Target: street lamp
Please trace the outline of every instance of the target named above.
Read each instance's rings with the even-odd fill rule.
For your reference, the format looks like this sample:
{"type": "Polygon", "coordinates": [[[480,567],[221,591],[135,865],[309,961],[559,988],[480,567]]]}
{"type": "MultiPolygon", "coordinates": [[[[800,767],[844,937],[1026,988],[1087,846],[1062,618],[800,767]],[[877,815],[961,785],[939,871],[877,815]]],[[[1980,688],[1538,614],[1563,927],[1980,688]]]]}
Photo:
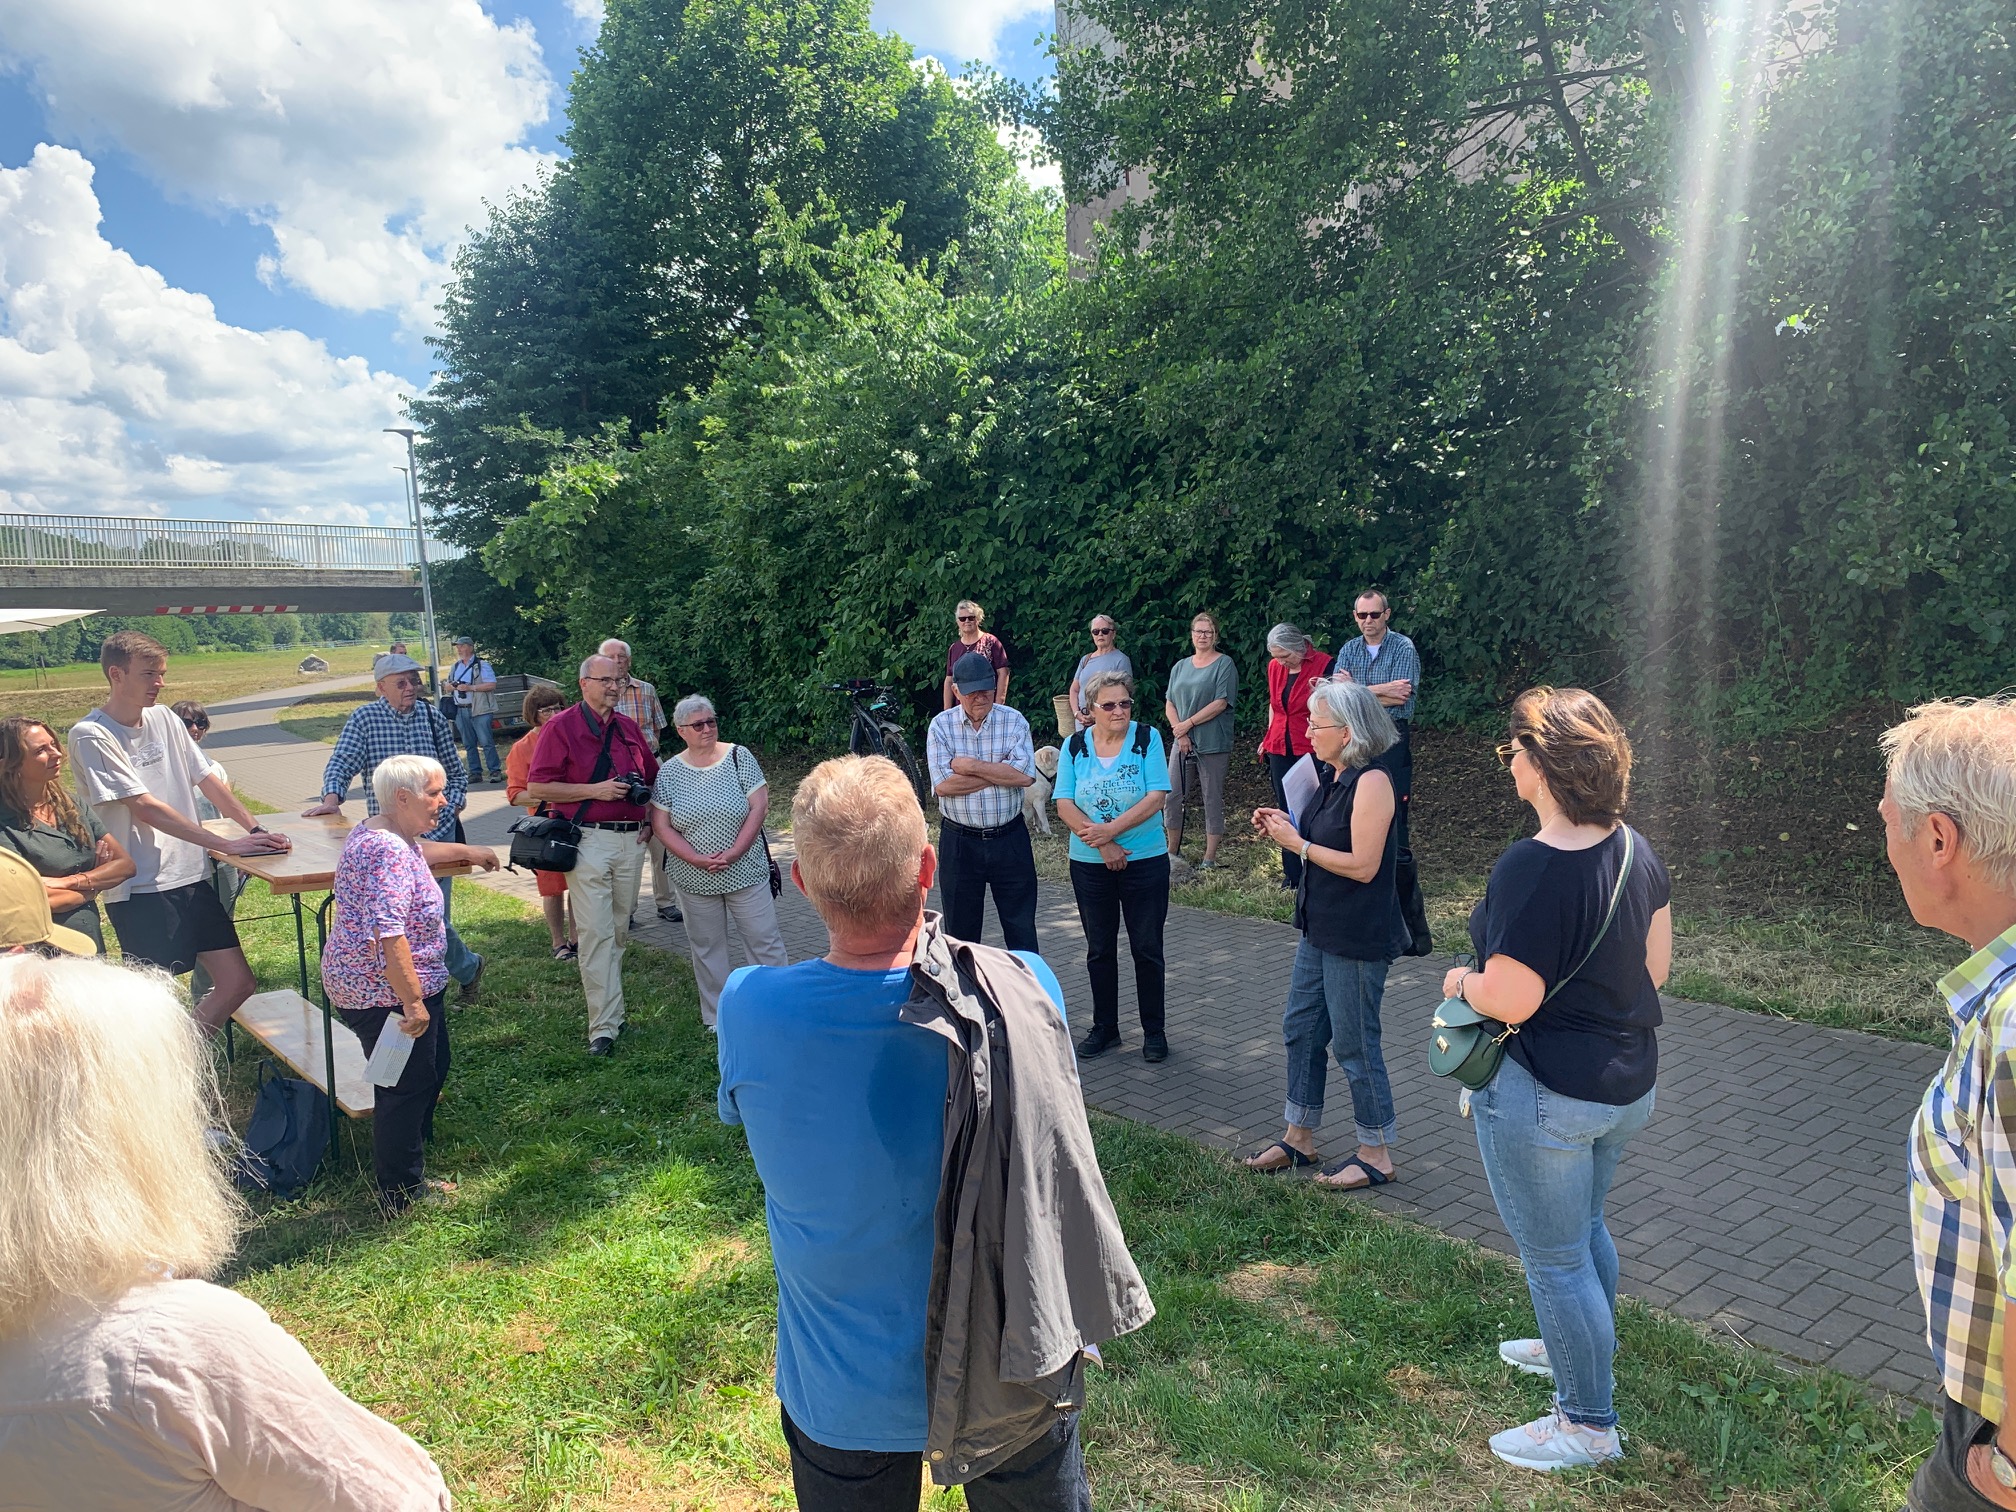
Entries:
{"type": "Polygon", "coordinates": [[[385,432],[404,437],[408,456],[408,466],[402,470],[406,476],[410,509],[422,582],[423,604],[427,641],[430,654],[427,670],[430,694],[438,696],[438,669],[440,658],[425,545],[424,524],[419,495],[414,448],[415,428],[385,428],[385,432]]]}

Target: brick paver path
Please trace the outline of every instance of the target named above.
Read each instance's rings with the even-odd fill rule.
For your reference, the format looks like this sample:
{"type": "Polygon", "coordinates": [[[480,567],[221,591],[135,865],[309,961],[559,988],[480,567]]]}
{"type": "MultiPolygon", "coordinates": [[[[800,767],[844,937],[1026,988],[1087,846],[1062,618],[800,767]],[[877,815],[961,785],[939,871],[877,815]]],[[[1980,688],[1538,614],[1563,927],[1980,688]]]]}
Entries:
{"type": "MultiPolygon", "coordinates": [[[[1904,1211],[1903,1136],[1912,1111],[1941,1058],[1936,1050],[1709,1005],[1667,1000],[1656,1115],[1628,1153],[1609,1206],[1626,1292],[1803,1361],[1827,1364],[1886,1389],[1928,1398],[1935,1390],[1914,1286],[1904,1211]]],[[[1171,1059],[1156,1067],[1140,1060],[1129,963],[1121,961],[1124,1047],[1082,1068],[1089,1105],[1243,1154],[1280,1135],[1284,1076],[1279,1022],[1297,935],[1284,925],[1174,906],[1166,929],[1171,1059]]],[[[1454,1086],[1428,1075],[1422,1044],[1446,960],[1396,963],[1385,994],[1386,1055],[1400,1122],[1399,1181],[1375,1193],[1338,1194],[1504,1251],[1512,1251],[1483,1177],[1470,1125],[1456,1115],[1454,1086]]],[[[284,699],[254,698],[217,752],[242,787],[286,804],[312,785],[327,752],[273,729],[270,750],[249,727],[284,699]],[[257,779],[285,772],[289,783],[269,796],[257,779]]],[[[1040,940],[1063,985],[1075,1031],[1090,1027],[1081,933],[1068,887],[1045,882],[1039,907],[1040,940]]],[[[779,902],[793,960],[825,952],[825,928],[793,888],[779,902]]],[[[1327,1154],[1349,1152],[1349,1101],[1341,1073],[1332,1070],[1327,1154]]],[[[501,791],[476,789],[471,839],[502,843],[501,791]]],[[[637,933],[644,943],[685,952],[683,930],[654,920],[637,933]]],[[[532,897],[532,881],[500,872],[494,886],[532,897]]]]}

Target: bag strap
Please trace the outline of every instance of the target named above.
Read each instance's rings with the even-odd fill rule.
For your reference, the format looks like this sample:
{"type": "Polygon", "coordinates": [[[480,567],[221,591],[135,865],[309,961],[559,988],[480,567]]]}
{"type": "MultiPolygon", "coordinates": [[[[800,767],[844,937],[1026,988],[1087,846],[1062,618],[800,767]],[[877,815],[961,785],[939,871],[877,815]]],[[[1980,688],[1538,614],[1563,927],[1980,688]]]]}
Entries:
{"type": "MultiPolygon", "coordinates": [[[[765,852],[766,862],[770,867],[775,865],[770,849],[767,834],[767,827],[759,825],[759,835],[765,852]]],[[[740,759],[741,746],[731,743],[731,758],[739,781],[741,777],[740,759]]]]}
{"type": "MultiPolygon", "coordinates": [[[[617,712],[612,709],[605,724],[597,759],[586,782],[591,784],[604,780],[608,769],[613,766],[609,753],[610,744],[616,727],[617,712]]],[[[573,821],[579,825],[586,808],[595,799],[584,799],[578,804],[573,821]]]]}
{"type": "Polygon", "coordinates": [[[1154,733],[1151,727],[1144,721],[1136,721],[1135,726],[1135,735],[1132,747],[1133,754],[1138,759],[1144,759],[1148,752],[1154,733]]]}
{"type": "Polygon", "coordinates": [[[1085,733],[1082,729],[1073,734],[1068,743],[1067,750],[1074,760],[1083,760],[1087,754],[1087,747],[1085,733]]]}
{"type": "Polygon", "coordinates": [[[1559,980],[1543,999],[1543,1005],[1578,975],[1588,964],[1608,933],[1616,915],[1624,888],[1631,871],[1635,855],[1635,833],[1628,824],[1623,826],[1625,838],[1625,852],[1603,922],[1589,948],[1574,970],[1559,980]]]}

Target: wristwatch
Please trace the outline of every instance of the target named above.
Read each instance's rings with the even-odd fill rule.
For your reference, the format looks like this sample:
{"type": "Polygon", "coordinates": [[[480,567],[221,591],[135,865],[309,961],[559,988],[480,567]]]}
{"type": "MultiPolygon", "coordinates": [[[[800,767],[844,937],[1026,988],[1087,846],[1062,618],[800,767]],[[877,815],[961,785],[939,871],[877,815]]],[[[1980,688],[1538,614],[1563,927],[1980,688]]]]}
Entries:
{"type": "Polygon", "coordinates": [[[1999,1434],[1989,1440],[1991,1473],[1998,1484],[2006,1490],[2016,1490],[2016,1462],[2000,1447],[1999,1434]]]}

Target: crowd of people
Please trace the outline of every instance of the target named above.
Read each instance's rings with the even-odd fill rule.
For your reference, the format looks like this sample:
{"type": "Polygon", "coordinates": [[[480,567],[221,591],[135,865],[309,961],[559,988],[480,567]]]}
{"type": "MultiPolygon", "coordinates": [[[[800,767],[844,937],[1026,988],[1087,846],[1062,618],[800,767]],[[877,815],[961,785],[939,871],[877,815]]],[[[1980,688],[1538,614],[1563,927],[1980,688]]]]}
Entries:
{"type": "MultiPolygon", "coordinates": [[[[591,1056],[611,1055],[626,1022],[621,963],[645,868],[665,856],[659,907],[683,910],[704,1023],[717,1037],[720,1118],[743,1128],[763,1186],[779,1290],[776,1383],[800,1506],[914,1509],[925,1467],[979,1509],[1089,1508],[1078,1426],[1087,1357],[1154,1316],[1091,1148],[1077,1067],[1121,1044],[1118,935],[1126,927],[1145,1060],[1170,1056],[1163,938],[1188,793],[1201,792],[1208,864],[1217,858],[1240,680],[1209,613],[1191,620],[1192,653],[1170,668],[1161,722],[1138,718],[1134,666],[1103,613],[1062,698],[1049,775],[1085,941],[1092,1027],[1072,1045],[1063,992],[1036,939],[1037,876],[1023,800],[1046,768],[1027,718],[1007,703],[1008,656],[964,602],[927,748],[940,840],[902,773],[878,756],[823,761],[795,792],[789,877],[827,926],[827,952],[792,964],[779,927],[765,772],[698,693],[664,711],[614,640],[579,665],[579,701],[535,687],[504,769],[511,801],[567,812],[581,828],[576,865],[542,895],[555,958],[579,963],[591,1056]],[[1005,945],[978,944],[991,893],[1005,945]]],[[[0,1107],[0,1260],[0,1453],[22,1505],[165,1506],[200,1481],[242,1505],[446,1506],[439,1473],[412,1440],[346,1400],[259,1309],[210,1284],[244,1216],[207,1136],[219,1118],[205,1041],[250,991],[250,972],[209,859],[279,850],[199,748],[209,717],[199,705],[158,708],[168,656],[148,637],[122,631],[105,642],[106,702],[61,741],[38,719],[0,722],[0,1107]],[[200,964],[211,982],[185,1011],[168,979],[200,964]],[[127,968],[102,964],[101,894],[127,968]]],[[[1501,1461],[1543,1472],[1600,1465],[1625,1453],[1616,1390],[1618,1259],[1606,1195],[1657,1101],[1660,995],[1673,961],[1671,881],[1655,849],[1626,822],[1635,757],[1620,721],[1589,691],[1535,687],[1514,700],[1499,757],[1535,828],[1498,858],[1432,1025],[1437,1050],[1470,1029],[1460,1105],[1527,1280],[1539,1336],[1500,1341],[1503,1364],[1554,1383],[1551,1410],[1488,1439],[1501,1461]]],[[[2016,1446],[2004,1441],[2016,1250],[2007,1185],[2016,1132],[2016,700],[1925,704],[1884,736],[1886,852],[1914,917],[1974,950],[1943,982],[1954,1044],[1910,1131],[1910,1217],[1933,1354],[1947,1400],[1940,1444],[1910,1487],[1911,1512],[2016,1506],[2016,1446]]],[[[1276,796],[1249,823],[1279,854],[1299,936],[1283,1015],[1284,1131],[1244,1164],[1257,1178],[1309,1168],[1322,1187],[1363,1191],[1402,1179],[1381,1009],[1389,967],[1416,944],[1402,897],[1420,661],[1376,589],[1355,600],[1361,635],[1331,657],[1289,623],[1270,630],[1265,761],[1276,796]],[[1351,1092],[1351,1137],[1333,1161],[1319,1148],[1332,1058],[1351,1092]]],[[[345,836],[322,975],[329,1001],[370,1056],[389,1032],[412,1040],[398,1075],[377,1089],[373,1175],[388,1212],[445,1198],[424,1157],[450,1061],[446,990],[476,995],[484,962],[455,936],[448,870],[497,864],[458,833],[467,779],[448,714],[421,696],[418,664],[393,654],[335,744],[313,814],[336,814],[353,778],[365,777],[368,817],[345,836]]],[[[457,657],[472,700],[495,675],[472,651],[457,657]]]]}

